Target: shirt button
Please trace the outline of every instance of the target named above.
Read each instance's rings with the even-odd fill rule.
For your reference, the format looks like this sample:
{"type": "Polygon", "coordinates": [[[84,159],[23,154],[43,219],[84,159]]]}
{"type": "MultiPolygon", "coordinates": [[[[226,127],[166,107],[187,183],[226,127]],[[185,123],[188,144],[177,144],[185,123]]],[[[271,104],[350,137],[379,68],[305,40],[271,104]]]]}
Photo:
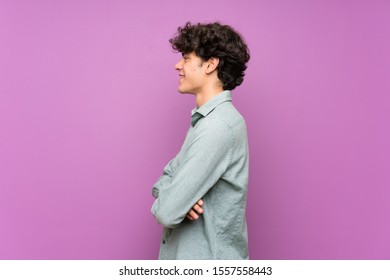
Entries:
{"type": "Polygon", "coordinates": [[[162,244],[165,244],[165,240],[162,240],[162,244]]]}

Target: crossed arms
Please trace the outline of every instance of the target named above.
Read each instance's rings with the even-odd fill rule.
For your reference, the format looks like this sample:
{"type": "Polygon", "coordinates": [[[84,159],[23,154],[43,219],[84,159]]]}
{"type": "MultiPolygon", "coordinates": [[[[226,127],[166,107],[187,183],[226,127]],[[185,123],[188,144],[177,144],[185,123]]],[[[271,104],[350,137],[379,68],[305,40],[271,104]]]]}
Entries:
{"type": "Polygon", "coordinates": [[[167,164],[162,175],[153,187],[152,194],[156,199],[152,207],[152,212],[158,222],[167,228],[172,228],[177,226],[186,218],[196,221],[203,212],[203,198],[216,182],[219,180],[226,170],[229,163],[232,140],[229,129],[225,123],[216,119],[209,119],[206,125],[197,128],[197,131],[188,136],[179,154],[167,164]]]}

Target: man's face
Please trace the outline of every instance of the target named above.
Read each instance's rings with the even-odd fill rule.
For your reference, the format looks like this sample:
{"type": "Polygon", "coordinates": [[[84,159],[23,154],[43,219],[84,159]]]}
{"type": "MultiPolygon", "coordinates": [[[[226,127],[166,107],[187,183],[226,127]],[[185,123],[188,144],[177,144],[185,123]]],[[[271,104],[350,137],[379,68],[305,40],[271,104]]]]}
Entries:
{"type": "Polygon", "coordinates": [[[197,56],[194,52],[184,54],[180,61],[175,65],[175,69],[179,71],[179,82],[178,91],[181,93],[191,93],[195,94],[201,92],[203,87],[205,84],[206,73],[205,70],[205,63],[203,63],[202,59],[197,56]]]}

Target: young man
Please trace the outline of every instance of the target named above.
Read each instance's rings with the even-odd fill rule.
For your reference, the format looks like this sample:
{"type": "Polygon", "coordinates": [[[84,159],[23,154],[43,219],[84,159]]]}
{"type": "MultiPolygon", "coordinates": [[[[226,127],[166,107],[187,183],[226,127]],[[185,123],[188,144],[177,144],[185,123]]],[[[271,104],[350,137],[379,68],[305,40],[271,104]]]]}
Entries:
{"type": "Polygon", "coordinates": [[[184,143],[176,157],[170,161],[164,169],[163,174],[153,187],[152,193],[156,199],[152,207],[152,212],[158,222],[164,226],[159,259],[248,259],[247,229],[245,215],[248,174],[248,150],[246,126],[243,118],[232,104],[231,90],[242,83],[249,58],[249,50],[240,35],[229,26],[217,23],[192,25],[188,23],[183,27],[179,27],[177,36],[169,40],[174,50],[182,53],[182,58],[175,66],[179,76],[178,92],[194,94],[196,99],[196,107],[192,111],[191,124],[184,143]]]}

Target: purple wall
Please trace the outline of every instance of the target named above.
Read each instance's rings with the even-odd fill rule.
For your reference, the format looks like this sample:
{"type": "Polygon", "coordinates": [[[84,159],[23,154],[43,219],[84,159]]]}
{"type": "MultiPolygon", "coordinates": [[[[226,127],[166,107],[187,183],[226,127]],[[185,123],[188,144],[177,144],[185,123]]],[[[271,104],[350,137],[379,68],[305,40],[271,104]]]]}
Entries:
{"type": "Polygon", "coordinates": [[[390,129],[390,1],[281,1],[220,1],[200,0],[195,2],[174,0],[170,1],[54,1],[0,0],[0,259],[157,259],[161,229],[150,213],[152,203],[151,188],[167,162],[179,149],[190,122],[189,114],[195,103],[193,96],[180,96],[177,92],[178,78],[173,66],[180,56],[171,51],[168,41],[178,26],[188,21],[219,21],[232,25],[244,35],[250,47],[252,56],[244,84],[234,92],[235,104],[247,120],[251,152],[251,168],[247,214],[251,259],[390,259],[390,129]]]}

